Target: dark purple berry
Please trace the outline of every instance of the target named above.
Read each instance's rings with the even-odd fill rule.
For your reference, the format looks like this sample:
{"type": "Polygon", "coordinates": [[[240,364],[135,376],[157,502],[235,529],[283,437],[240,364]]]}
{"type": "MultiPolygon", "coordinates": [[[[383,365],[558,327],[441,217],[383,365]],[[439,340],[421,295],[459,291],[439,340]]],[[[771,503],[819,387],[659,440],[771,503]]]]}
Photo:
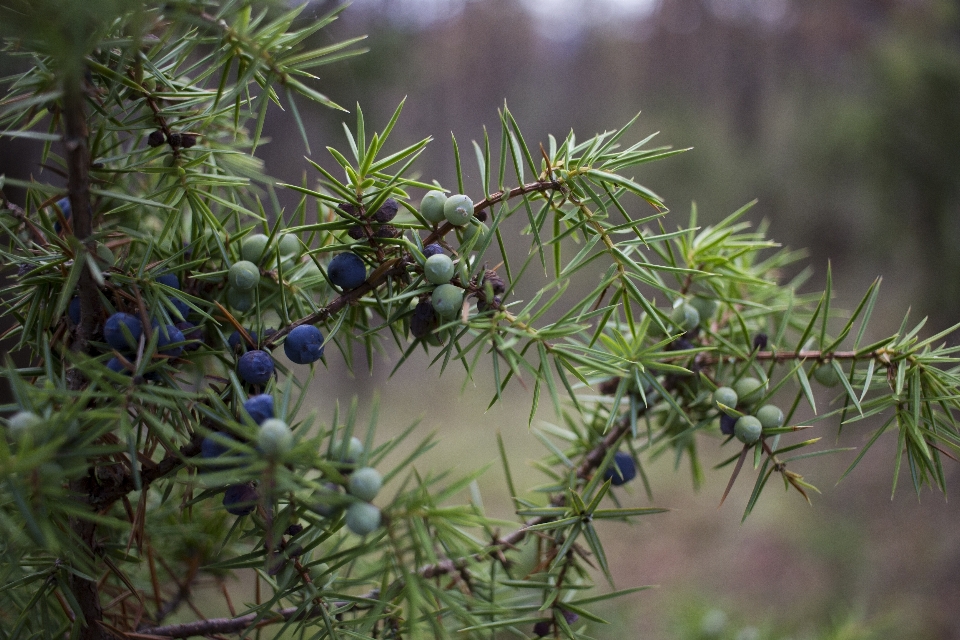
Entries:
{"type": "Polygon", "coordinates": [[[254,330],[247,329],[247,333],[252,341],[252,345],[248,344],[238,331],[232,332],[228,339],[228,344],[232,351],[236,352],[242,345],[245,349],[255,347],[259,345],[258,335],[254,330]]]}
{"type": "Polygon", "coordinates": [[[357,211],[355,206],[349,203],[340,203],[337,208],[342,212],[347,214],[353,217],[357,217],[357,211]]]}
{"type": "Polygon", "coordinates": [[[174,132],[169,135],[167,140],[171,147],[176,149],[182,147],[182,137],[180,133],[174,132]]]}
{"type": "Polygon", "coordinates": [[[107,368],[116,373],[130,374],[131,373],[124,365],[120,359],[116,357],[113,357],[108,360],[106,364],[107,368]]]}
{"type": "Polygon", "coordinates": [[[400,232],[397,228],[392,225],[384,224],[378,228],[374,234],[376,238],[386,239],[387,238],[394,238],[398,236],[400,232]]]}
{"type": "Polygon", "coordinates": [[[217,433],[206,436],[201,443],[201,456],[205,459],[209,459],[218,457],[229,451],[230,447],[223,441],[228,440],[233,441],[234,439],[230,434],[223,432],[215,432],[217,433]]]}
{"type": "Polygon", "coordinates": [[[198,326],[191,322],[184,321],[174,324],[178,328],[183,335],[187,343],[184,348],[188,351],[194,351],[200,349],[202,346],[204,335],[202,327],[198,326]]]}
{"type": "Polygon", "coordinates": [[[189,148],[195,146],[197,139],[197,134],[185,133],[181,135],[181,146],[184,148],[189,148]]]}
{"type": "Polygon", "coordinates": [[[545,637],[550,634],[553,624],[553,620],[541,620],[535,624],[533,628],[533,632],[536,637],[545,637]]]}
{"type": "Polygon", "coordinates": [[[313,325],[304,324],[298,326],[291,330],[284,342],[284,353],[291,361],[297,364],[309,364],[318,360],[322,357],[324,349],[323,344],[323,336],[319,329],[313,325]]]}
{"type": "Polygon", "coordinates": [[[238,374],[242,380],[250,384],[262,385],[269,381],[273,374],[275,369],[274,363],[271,357],[267,352],[260,350],[250,350],[241,356],[238,362],[238,374]]]}
{"type": "Polygon", "coordinates": [[[73,297],[69,302],[67,311],[69,319],[75,325],[80,325],[81,306],[79,297],[73,297]]]}
{"type": "Polygon", "coordinates": [[[760,332],[755,335],[753,340],[753,344],[754,350],[763,350],[767,348],[768,342],[768,338],[767,334],[760,332]]]}
{"type": "MultiPolygon", "coordinates": [[[[295,536],[303,530],[303,525],[299,524],[291,524],[285,531],[285,535],[290,536],[295,536]]],[[[292,552],[290,555],[293,556],[292,552]]]]}
{"type": "Polygon", "coordinates": [[[416,338],[424,338],[433,332],[437,325],[437,316],[432,304],[429,300],[423,300],[417,304],[411,316],[410,323],[410,330],[412,335],[416,338]]]}
{"type": "Polygon", "coordinates": [[[562,610],[561,612],[564,619],[568,625],[572,625],[579,619],[579,615],[571,611],[566,610],[562,610]]]}
{"type": "Polygon", "coordinates": [[[503,279],[496,271],[490,270],[486,270],[484,274],[484,283],[491,285],[494,294],[499,295],[505,292],[505,283],[503,279]]]}
{"type": "Polygon", "coordinates": [[[329,264],[327,272],[330,280],[334,285],[347,290],[356,288],[363,283],[366,277],[366,267],[362,259],[354,253],[347,252],[336,255],[329,264]]]}
{"type": "MultiPolygon", "coordinates": [[[[70,219],[72,212],[72,206],[69,199],[65,197],[57,201],[56,205],[60,210],[64,218],[68,220],[70,219]]],[[[59,234],[62,228],[58,220],[54,225],[54,231],[59,234]]]]}
{"type": "Polygon", "coordinates": [[[392,198],[388,198],[374,215],[375,220],[380,223],[385,223],[391,221],[397,214],[399,206],[398,202],[392,198]]]}
{"type": "Polygon", "coordinates": [[[721,413],[720,418],[720,427],[721,433],[728,436],[733,435],[736,422],[738,418],[735,416],[728,415],[725,413],[721,413]]]}
{"type": "Polygon", "coordinates": [[[251,483],[245,483],[229,486],[224,493],[223,504],[227,511],[233,515],[240,516],[250,515],[255,509],[260,496],[251,483]]]}
{"type": "Polygon", "coordinates": [[[423,249],[423,254],[426,259],[434,255],[443,254],[444,251],[441,245],[437,243],[431,243],[433,244],[426,245],[423,249]]]}
{"type": "Polygon", "coordinates": [[[116,312],[108,318],[104,326],[104,339],[111,347],[119,351],[132,350],[136,348],[143,331],[141,320],[130,314],[122,312],[116,312]]]}
{"type": "Polygon", "coordinates": [[[614,457],[613,464],[604,471],[604,480],[610,480],[613,486],[620,486],[636,477],[636,466],[633,458],[628,452],[617,451],[614,457]]]}
{"type": "Polygon", "coordinates": [[[243,405],[244,409],[250,416],[257,425],[267,420],[275,417],[274,412],[274,400],[272,395],[268,394],[261,394],[250,397],[243,405]]]}
{"type": "Polygon", "coordinates": [[[350,227],[347,231],[348,236],[353,239],[358,240],[363,239],[366,235],[363,228],[359,225],[355,225],[350,227]]]}
{"type": "Polygon", "coordinates": [[[155,130],[149,134],[147,141],[148,146],[152,147],[156,147],[160,146],[164,143],[165,139],[164,133],[160,130],[155,130]]]}
{"type": "Polygon", "coordinates": [[[155,280],[156,282],[177,290],[180,290],[180,284],[178,276],[176,274],[167,272],[156,276],[155,280]]]}
{"type": "Polygon", "coordinates": [[[475,212],[474,216],[477,220],[481,222],[485,222],[487,220],[488,216],[486,211],[481,211],[476,213],[475,212]]]}

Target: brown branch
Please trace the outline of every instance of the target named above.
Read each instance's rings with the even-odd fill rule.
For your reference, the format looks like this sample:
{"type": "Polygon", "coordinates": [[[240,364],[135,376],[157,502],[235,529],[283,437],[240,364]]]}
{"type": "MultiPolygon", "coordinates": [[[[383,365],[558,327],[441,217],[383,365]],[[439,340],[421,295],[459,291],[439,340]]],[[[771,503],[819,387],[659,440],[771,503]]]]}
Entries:
{"type": "MultiPolygon", "coordinates": [[[[869,352],[847,351],[836,351],[832,352],[817,350],[783,351],[761,351],[753,353],[748,357],[752,359],[764,361],[774,361],[781,363],[788,360],[801,360],[805,359],[823,361],[835,359],[840,360],[855,360],[878,359],[888,364],[884,359],[892,355],[891,351],[882,348],[869,352]]],[[[705,352],[696,356],[696,364],[703,366],[716,364],[723,360],[729,360],[736,357],[728,354],[718,355],[705,352]]]]}

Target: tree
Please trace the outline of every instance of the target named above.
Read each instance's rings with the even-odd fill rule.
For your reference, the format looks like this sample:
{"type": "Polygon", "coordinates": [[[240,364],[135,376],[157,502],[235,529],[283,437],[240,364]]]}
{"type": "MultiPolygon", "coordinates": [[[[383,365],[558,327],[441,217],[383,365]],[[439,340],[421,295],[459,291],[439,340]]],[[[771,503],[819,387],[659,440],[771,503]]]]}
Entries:
{"type": "Polygon", "coordinates": [[[702,483],[697,442],[716,440],[731,448],[729,489],[751,457],[759,469],[745,518],[774,474],[808,500],[811,487],[795,469],[804,457],[829,453],[812,439],[791,440],[801,403],[817,411],[814,386],[834,388],[843,405],[818,417],[849,425],[881,415],[873,440],[894,431],[906,461],[914,487],[946,484],[941,457],[958,453],[956,350],[940,343],[951,329],[921,339],[922,321],[880,341],[864,343],[880,280],[844,320],[831,306],[831,274],[821,294],[800,293],[806,272],[784,283],[777,276],[799,259],[741,220],[749,205],[715,225],[698,227],[695,207],[687,225],[671,231],[662,201],[632,177],[640,165],[681,152],[643,142],[620,146],[629,126],[580,141],[573,135],[532,148],[506,106],[500,113],[501,130],[472,145],[482,184],[466,186],[455,138],[456,190],[409,177],[429,139],[395,150],[389,140],[403,105],[379,132],[368,131],[359,107],[344,151],[328,148],[344,177],[309,159],[313,180],[277,186],[254,157],[270,103],[282,104],[297,116],[298,99],[337,107],[311,85],[310,69],[359,53],[356,40],[310,49],[309,38],[337,16],[302,25],[297,11],[252,2],[37,2],[0,3],[7,55],[25,59],[30,69],[7,78],[0,120],[5,135],[37,141],[45,164],[67,183],[5,180],[27,191],[23,205],[2,199],[3,262],[18,269],[4,290],[4,312],[33,362],[3,371],[15,397],[0,445],[2,556],[0,631],[7,637],[187,637],[267,630],[313,637],[489,637],[501,630],[519,637],[584,637],[598,621],[590,605],[643,587],[582,595],[598,574],[612,580],[595,520],[632,520],[663,509],[620,505],[616,488],[638,476],[646,484],[643,459],[668,451],[688,458],[702,483]],[[364,430],[347,398],[327,421],[307,410],[306,384],[329,349],[352,364],[354,350],[394,349],[397,369],[417,350],[426,350],[446,375],[472,375],[482,357],[492,362],[492,403],[512,383],[531,389],[530,421],[544,398],[561,422],[542,429],[541,500],[523,498],[501,446],[503,474],[521,524],[489,518],[478,501],[454,504],[477,473],[420,472],[412,465],[430,439],[396,465],[384,461],[404,438],[381,440],[374,421],[364,430]],[[257,602],[237,607],[224,590],[230,616],[171,623],[198,580],[244,569],[256,571],[257,602]],[[277,203],[276,187],[299,193],[299,206],[286,215],[277,203]],[[519,232],[529,239],[529,252],[512,256],[504,236],[519,232]],[[530,273],[542,268],[551,278],[541,289],[521,295],[530,273]],[[571,287],[572,277],[592,273],[600,278],[584,296],[571,287]],[[523,547],[535,551],[532,565],[520,571],[514,561],[523,547]],[[772,403],[777,394],[794,396],[786,412],[772,403]]]}

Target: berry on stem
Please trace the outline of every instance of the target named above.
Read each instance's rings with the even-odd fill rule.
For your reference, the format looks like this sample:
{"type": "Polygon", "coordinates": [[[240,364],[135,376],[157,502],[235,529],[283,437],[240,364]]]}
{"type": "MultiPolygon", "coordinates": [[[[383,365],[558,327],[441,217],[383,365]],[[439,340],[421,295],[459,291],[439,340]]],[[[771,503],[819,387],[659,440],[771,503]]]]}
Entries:
{"type": "Polygon", "coordinates": [[[159,353],[173,357],[178,357],[182,354],[184,349],[183,345],[179,345],[172,347],[167,345],[179,343],[183,343],[185,339],[181,331],[174,325],[162,325],[158,327],[159,336],[157,349],[159,353]]]}
{"type": "Polygon", "coordinates": [[[747,445],[752,445],[758,441],[762,432],[762,426],[760,420],[753,416],[742,416],[736,422],[734,428],[734,434],[738,440],[747,445]]]}
{"type": "Polygon", "coordinates": [[[725,387],[720,387],[714,392],[713,397],[714,403],[717,405],[723,405],[732,409],[735,408],[739,399],[736,391],[729,387],[723,386],[725,387]]]}
{"type": "Polygon", "coordinates": [[[252,261],[242,260],[233,264],[228,271],[228,279],[231,286],[236,290],[247,292],[256,288],[260,279],[260,274],[259,269],[252,261]]]}
{"type": "Polygon", "coordinates": [[[763,429],[774,429],[782,426],[784,421],[784,414],[780,408],[771,404],[765,404],[755,414],[763,429]]]}
{"type": "Polygon", "coordinates": [[[434,309],[441,317],[447,318],[451,318],[455,317],[462,307],[464,294],[462,289],[452,284],[440,284],[434,291],[431,297],[431,301],[434,309]]]}
{"type": "Polygon", "coordinates": [[[268,394],[258,394],[250,397],[243,405],[244,410],[246,411],[257,425],[261,425],[265,421],[274,417],[274,400],[272,395],[268,394]]]}
{"type": "Polygon", "coordinates": [[[139,318],[124,312],[118,312],[111,315],[105,323],[103,332],[105,341],[114,349],[121,351],[132,350],[136,348],[142,333],[142,324],[139,318]]]}
{"type": "Polygon", "coordinates": [[[290,332],[284,342],[284,353],[294,363],[303,365],[313,363],[321,358],[324,351],[323,342],[324,338],[319,329],[313,325],[299,325],[290,332]]]}
{"type": "Polygon", "coordinates": [[[270,379],[274,372],[275,366],[271,357],[267,352],[260,350],[249,350],[239,358],[237,371],[241,379],[250,384],[256,384],[261,385],[266,383],[270,379]]]}
{"type": "Polygon", "coordinates": [[[373,500],[378,493],[382,485],[382,479],[380,473],[375,469],[371,467],[365,467],[354,470],[350,475],[348,486],[348,490],[350,494],[360,499],[368,502],[373,500]]]}
{"type": "Polygon", "coordinates": [[[814,371],[813,376],[817,382],[826,387],[834,387],[840,383],[839,377],[835,369],[830,361],[825,361],[827,362],[820,363],[814,371]]]}
{"type": "Polygon", "coordinates": [[[763,394],[764,385],[759,379],[751,377],[743,377],[734,384],[733,389],[736,393],[740,402],[744,404],[750,404],[760,399],[763,394]]]}
{"type": "Polygon", "coordinates": [[[205,459],[210,459],[218,457],[229,451],[230,448],[226,441],[234,441],[234,438],[229,434],[225,432],[216,432],[205,437],[201,444],[201,456],[205,459]]]}
{"type": "Polygon", "coordinates": [[[334,285],[346,290],[354,289],[364,282],[366,275],[366,267],[362,259],[354,253],[346,252],[339,254],[332,259],[327,268],[327,273],[330,280],[334,285]]]}
{"type": "Polygon", "coordinates": [[[612,463],[604,472],[604,480],[609,480],[613,486],[620,486],[636,477],[636,465],[634,459],[629,453],[621,451],[617,451],[614,456],[612,463]]]}
{"type": "Polygon", "coordinates": [[[452,279],[455,272],[455,266],[451,258],[443,254],[438,254],[428,257],[424,264],[424,276],[431,284],[443,284],[447,283],[452,279]]]}
{"type": "Polygon", "coordinates": [[[428,259],[434,255],[443,255],[444,251],[441,245],[437,243],[432,243],[427,245],[423,249],[423,255],[428,259]]]}
{"type": "Polygon", "coordinates": [[[245,483],[228,486],[224,494],[223,505],[230,514],[238,516],[244,516],[248,515],[254,511],[259,500],[259,495],[255,487],[250,483],[245,483]]]}
{"type": "Polygon", "coordinates": [[[419,210],[424,219],[434,224],[442,223],[445,219],[444,212],[444,207],[448,198],[442,191],[436,190],[430,190],[424,197],[421,203],[419,210]]]}
{"type": "Polygon", "coordinates": [[[735,425],[738,419],[737,417],[725,413],[721,413],[720,418],[720,430],[722,434],[729,436],[734,435],[735,425]]]}
{"type": "Polygon", "coordinates": [[[399,208],[399,204],[394,198],[388,198],[374,215],[374,221],[381,223],[386,223],[391,221],[396,215],[399,208]]]}
{"type": "Polygon", "coordinates": [[[455,194],[446,199],[443,206],[443,213],[446,220],[455,226],[462,226],[468,223],[473,214],[474,205],[472,201],[468,196],[461,194],[455,194]]]}
{"type": "Polygon", "coordinates": [[[342,461],[348,463],[354,463],[364,454],[364,444],[356,437],[351,437],[347,444],[342,440],[338,440],[334,442],[331,450],[333,455],[337,457],[342,461]]]}
{"type": "Polygon", "coordinates": [[[243,260],[255,264],[261,264],[270,253],[266,251],[269,240],[269,236],[260,233],[245,236],[241,246],[241,256],[243,260]]]}
{"type": "Polygon", "coordinates": [[[355,534],[362,536],[373,532],[381,525],[381,513],[379,509],[370,503],[364,502],[355,502],[350,504],[347,508],[345,516],[345,521],[347,528],[355,534]]]}
{"type": "Polygon", "coordinates": [[[257,439],[258,449],[266,456],[271,459],[280,457],[289,451],[293,445],[293,435],[285,421],[272,418],[264,421],[260,426],[257,439]]]}

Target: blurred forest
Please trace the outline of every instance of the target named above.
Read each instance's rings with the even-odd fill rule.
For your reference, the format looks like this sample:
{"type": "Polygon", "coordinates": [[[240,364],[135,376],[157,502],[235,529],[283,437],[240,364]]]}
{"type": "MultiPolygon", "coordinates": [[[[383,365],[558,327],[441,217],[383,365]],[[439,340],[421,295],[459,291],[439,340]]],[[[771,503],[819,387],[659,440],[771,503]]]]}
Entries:
{"type": "MultiPolygon", "coordinates": [[[[456,185],[449,134],[456,134],[464,160],[468,194],[480,188],[469,140],[482,138],[485,125],[498,142],[497,110],[506,101],[532,144],[574,130],[582,137],[618,127],[642,111],[628,143],[660,130],[656,143],[694,150],[642,168],[635,178],[662,196],[673,211],[664,224],[685,225],[692,200],[697,202],[701,223],[715,222],[756,197],[760,202],[748,215],[753,222],[769,221],[772,236],[787,245],[809,249],[814,276],[810,287],[821,287],[829,259],[843,306],[851,307],[876,275],[885,277],[874,332],[895,332],[909,306],[913,320],[929,315],[931,333],[960,319],[960,6],[951,0],[359,0],[319,37],[326,42],[368,33],[368,54],[320,69],[319,89],[352,112],[359,102],[370,127],[381,127],[404,96],[407,104],[394,135],[396,147],[432,135],[436,139],[416,165],[421,178],[456,185]]],[[[807,510],[795,496],[771,492],[745,526],[738,523],[751,480],[718,512],[716,505],[727,471],[713,472],[710,489],[693,495],[685,474],[671,474],[669,460],[654,478],[655,504],[678,509],[659,520],[609,530],[619,587],[658,583],[664,588],[629,598],[608,613],[614,628],[593,627],[593,636],[741,640],[836,638],[960,639],[960,513],[939,495],[915,496],[903,487],[890,501],[890,469],[896,446],[893,441],[871,453],[874,463],[833,488],[851,458],[821,463],[811,479],[826,492],[807,510]]],[[[497,407],[483,417],[489,387],[455,404],[455,415],[478,414],[460,425],[452,451],[482,465],[496,455],[478,457],[466,429],[496,423],[516,446],[537,456],[523,420],[497,407]]],[[[304,148],[291,113],[274,109],[264,131],[273,140],[258,151],[270,173],[289,183],[304,180],[304,148]]],[[[345,147],[341,121],[353,122],[353,115],[303,106],[313,158],[329,167],[324,146],[345,147]]],[[[382,395],[394,421],[428,414],[428,425],[445,427],[430,405],[409,407],[409,392],[393,384],[382,395]]],[[[0,173],[23,176],[40,171],[25,145],[0,139],[0,173]]],[[[379,366],[372,380],[362,373],[348,383],[329,380],[339,398],[354,392],[365,402],[392,367],[379,366]]],[[[453,369],[434,391],[456,394],[461,382],[453,369]]],[[[315,2],[306,12],[322,16],[339,2],[315,2]]],[[[861,447],[870,431],[867,427],[841,444],[861,447]]],[[[628,500],[647,503],[638,487],[628,500]]],[[[491,428],[480,447],[494,446],[491,428]]],[[[288,208],[297,198],[279,193],[288,208]]],[[[957,469],[946,469],[954,487],[957,469]]],[[[488,485],[504,492],[495,476],[488,485]]]]}

